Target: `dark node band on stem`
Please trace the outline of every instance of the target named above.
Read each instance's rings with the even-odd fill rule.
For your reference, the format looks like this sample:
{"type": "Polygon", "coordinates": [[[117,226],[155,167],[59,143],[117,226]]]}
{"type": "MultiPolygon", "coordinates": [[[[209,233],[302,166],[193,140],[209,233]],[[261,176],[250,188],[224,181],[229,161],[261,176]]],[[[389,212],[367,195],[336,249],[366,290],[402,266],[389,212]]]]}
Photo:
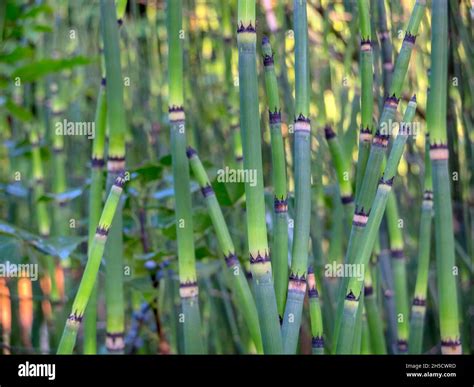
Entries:
{"type": "Polygon", "coordinates": [[[294,122],[295,123],[294,127],[294,131],[297,132],[310,132],[311,128],[311,122],[309,117],[305,117],[301,112],[297,117],[294,122]]]}
{"type": "Polygon", "coordinates": [[[198,154],[197,153],[195,149],[190,146],[188,146],[186,150],[186,154],[189,159],[190,159],[194,156],[198,154]]]}
{"type": "Polygon", "coordinates": [[[372,132],[370,128],[368,127],[361,127],[359,133],[359,142],[371,142],[372,140],[372,132]]]}
{"type": "Polygon", "coordinates": [[[40,185],[44,184],[44,178],[42,177],[38,177],[34,179],[36,185],[40,185]]]}
{"type": "Polygon", "coordinates": [[[104,77],[102,77],[101,82],[101,86],[104,86],[105,88],[106,84],[106,78],[104,77]]]}
{"type": "Polygon", "coordinates": [[[404,38],[404,42],[406,42],[411,44],[415,44],[416,39],[416,35],[412,35],[409,31],[407,31],[404,38]]]}
{"type": "Polygon", "coordinates": [[[173,106],[169,106],[168,110],[170,123],[176,123],[183,122],[185,119],[185,115],[184,108],[183,106],[171,105],[173,106]]]}
{"type": "Polygon", "coordinates": [[[433,201],[434,196],[433,195],[433,191],[429,190],[425,190],[423,196],[423,201],[433,201]]]}
{"type": "Polygon", "coordinates": [[[96,236],[103,237],[107,237],[108,235],[109,229],[110,228],[102,225],[99,225],[96,230],[96,236]]]}
{"type": "Polygon", "coordinates": [[[68,320],[70,322],[74,324],[81,324],[81,323],[83,319],[83,314],[80,314],[76,311],[74,311],[73,313],[69,315],[68,320]]]}
{"type": "Polygon", "coordinates": [[[199,291],[197,282],[188,280],[189,281],[182,282],[180,283],[179,288],[179,293],[181,298],[188,298],[197,297],[199,291]]]}
{"type": "Polygon", "coordinates": [[[351,288],[349,292],[346,296],[345,299],[349,301],[358,301],[359,299],[359,297],[355,297],[357,296],[352,292],[351,288]]]}
{"type": "Polygon", "coordinates": [[[93,157],[91,159],[91,167],[94,168],[103,168],[105,165],[105,160],[103,158],[99,158],[93,157]]]}
{"type": "Polygon", "coordinates": [[[324,348],[324,340],[323,336],[315,336],[317,337],[312,337],[312,341],[311,339],[312,344],[312,348],[324,348]]]}
{"type": "Polygon", "coordinates": [[[286,213],[288,210],[287,198],[279,198],[275,196],[274,201],[274,207],[275,213],[286,213]]]}
{"type": "Polygon", "coordinates": [[[385,185],[389,187],[392,187],[394,179],[394,176],[388,179],[384,179],[383,175],[379,181],[380,186],[381,185],[385,185]]]}
{"type": "Polygon", "coordinates": [[[124,333],[125,332],[106,332],[106,347],[109,352],[121,352],[125,348],[124,333]]]}
{"type": "Polygon", "coordinates": [[[264,55],[263,62],[265,67],[269,67],[274,65],[274,55],[272,54],[270,55],[264,55]]]}
{"type": "Polygon", "coordinates": [[[227,255],[224,256],[225,261],[228,268],[231,268],[239,264],[239,262],[237,257],[234,252],[232,252],[227,255]]]}
{"type": "Polygon", "coordinates": [[[402,249],[392,249],[390,252],[392,258],[397,259],[403,259],[405,258],[404,253],[402,249]]]}
{"type": "Polygon", "coordinates": [[[368,213],[365,213],[364,208],[362,208],[359,210],[356,206],[356,209],[354,213],[353,221],[353,225],[356,226],[361,227],[365,227],[365,226],[367,223],[369,215],[368,213]]]}
{"type": "Polygon", "coordinates": [[[124,19],[121,18],[117,19],[117,23],[120,28],[123,24],[123,20],[124,19]]]}
{"type": "Polygon", "coordinates": [[[362,38],[360,44],[362,53],[363,52],[367,52],[372,50],[372,43],[370,38],[362,38]]]}
{"type": "Polygon", "coordinates": [[[373,295],[374,291],[372,285],[366,285],[368,286],[364,286],[364,294],[365,296],[369,296],[373,295]]]}
{"type": "Polygon", "coordinates": [[[244,26],[243,22],[241,20],[237,30],[237,32],[238,34],[243,33],[256,33],[256,28],[250,22],[248,26],[244,26]]]}
{"type": "Polygon", "coordinates": [[[379,33],[379,37],[381,41],[385,41],[385,40],[389,39],[390,35],[388,31],[386,30],[381,30],[379,33]]]}
{"type": "Polygon", "coordinates": [[[251,253],[250,256],[250,264],[261,264],[269,262],[271,262],[271,261],[270,257],[266,251],[262,255],[259,250],[256,257],[255,255],[255,258],[251,253]]]}
{"type": "Polygon", "coordinates": [[[306,289],[306,276],[304,272],[301,276],[300,276],[296,273],[291,272],[289,276],[288,291],[291,292],[300,292],[304,293],[306,289]]]}
{"type": "Polygon", "coordinates": [[[430,143],[430,158],[432,161],[443,160],[448,160],[449,156],[449,152],[447,144],[443,143],[430,143]]]}
{"type": "Polygon", "coordinates": [[[460,339],[456,339],[454,340],[442,340],[441,342],[441,346],[444,347],[448,347],[453,348],[460,347],[461,345],[461,341],[460,339]]]}
{"type": "Polygon", "coordinates": [[[270,124],[280,124],[281,122],[281,110],[277,110],[277,108],[276,107],[274,112],[273,113],[270,109],[269,112],[269,120],[270,124]]]}
{"type": "Polygon", "coordinates": [[[412,305],[414,306],[421,307],[425,307],[426,305],[426,299],[422,299],[417,297],[414,297],[412,305]]]}
{"type": "Polygon", "coordinates": [[[375,146],[385,148],[388,146],[388,141],[390,136],[389,133],[384,133],[378,129],[377,130],[373,140],[372,145],[375,146]]]}
{"type": "Polygon", "coordinates": [[[330,125],[327,125],[324,127],[324,131],[326,140],[329,140],[336,137],[336,134],[330,125]]]}
{"type": "Polygon", "coordinates": [[[119,173],[124,170],[125,164],[125,156],[123,155],[109,155],[107,161],[107,166],[108,172],[115,173],[119,173]]]}
{"type": "Polygon", "coordinates": [[[354,201],[354,199],[352,195],[348,195],[350,196],[341,196],[341,202],[343,205],[347,205],[353,203],[354,201]]]}
{"type": "Polygon", "coordinates": [[[123,170],[121,170],[115,180],[113,185],[118,188],[123,189],[123,188],[125,184],[126,179],[125,178],[125,171],[123,170]]]}
{"type": "Polygon", "coordinates": [[[59,146],[55,145],[57,146],[53,146],[53,153],[56,155],[62,154],[64,152],[64,148],[63,146],[59,146]]]}
{"type": "Polygon", "coordinates": [[[401,99],[397,98],[395,94],[391,94],[393,95],[389,96],[386,98],[384,103],[385,107],[389,108],[393,108],[396,109],[400,100],[401,99]]]}
{"type": "Polygon", "coordinates": [[[202,187],[201,190],[203,197],[207,198],[208,197],[214,194],[214,191],[211,185],[207,184],[205,185],[207,186],[202,187]]]}
{"type": "Polygon", "coordinates": [[[397,348],[398,352],[403,353],[407,352],[408,350],[408,342],[406,340],[400,339],[401,340],[397,340],[397,348]]]}

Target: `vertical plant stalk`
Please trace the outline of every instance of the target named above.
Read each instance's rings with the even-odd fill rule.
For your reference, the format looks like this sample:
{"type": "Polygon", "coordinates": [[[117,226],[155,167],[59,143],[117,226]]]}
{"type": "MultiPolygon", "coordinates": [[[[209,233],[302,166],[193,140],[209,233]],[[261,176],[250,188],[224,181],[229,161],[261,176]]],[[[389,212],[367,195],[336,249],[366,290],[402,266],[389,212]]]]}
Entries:
{"type": "MultiPolygon", "coordinates": [[[[107,111],[107,121],[109,129],[109,142],[107,166],[107,190],[111,186],[118,176],[125,168],[125,144],[126,122],[123,95],[123,81],[121,68],[118,27],[116,9],[114,0],[100,0],[102,34],[104,45],[105,66],[107,77],[107,91],[106,95],[107,111]]],[[[106,265],[105,280],[106,302],[106,348],[109,353],[124,353],[124,333],[125,325],[124,316],[123,257],[122,203],[120,202],[111,226],[105,257],[106,265]]]]}
{"type": "Polygon", "coordinates": [[[364,303],[369,331],[371,351],[375,354],[386,354],[387,352],[383,328],[383,324],[377,301],[376,294],[374,290],[371,272],[370,269],[365,270],[364,289],[364,303]]]}
{"type": "Polygon", "coordinates": [[[274,56],[269,39],[264,36],[262,44],[263,59],[265,71],[265,82],[268,101],[271,142],[272,160],[272,179],[274,187],[273,237],[272,246],[273,273],[278,312],[280,317],[280,321],[282,321],[285,308],[288,284],[288,214],[287,191],[286,168],[284,144],[281,125],[281,112],[277,80],[274,65],[274,56]]]}
{"type": "Polygon", "coordinates": [[[423,347],[423,340],[424,326],[426,311],[426,302],[428,285],[429,263],[430,259],[433,211],[432,170],[429,149],[429,135],[427,133],[425,143],[425,164],[424,189],[421,212],[418,251],[418,263],[414,297],[411,309],[409,345],[409,354],[421,354],[423,347]]]}
{"type": "MultiPolygon", "coordinates": [[[[353,263],[355,258],[356,251],[360,251],[358,245],[367,223],[377,188],[377,184],[387,148],[390,135],[390,127],[394,118],[398,107],[401,91],[407,71],[411,55],[424,11],[426,6],[425,0],[417,0],[410,17],[403,43],[396,61],[391,86],[390,85],[389,97],[386,98],[376,133],[373,139],[367,163],[370,167],[363,176],[362,182],[356,192],[356,203],[350,237],[345,259],[346,263],[353,263]]],[[[340,289],[337,309],[335,333],[335,344],[337,344],[340,328],[340,324],[343,311],[344,297],[344,293],[347,286],[348,279],[344,278],[340,289]]]]}
{"type": "Polygon", "coordinates": [[[379,33],[379,38],[381,42],[381,55],[383,74],[383,96],[385,99],[388,95],[390,86],[392,82],[392,77],[394,65],[393,66],[392,51],[393,51],[390,33],[388,29],[387,22],[387,13],[385,4],[385,0],[377,0],[378,17],[379,33]]]}
{"type": "Polygon", "coordinates": [[[340,192],[341,200],[344,210],[344,215],[348,224],[351,224],[354,211],[354,201],[350,175],[350,167],[347,158],[344,154],[342,146],[336,134],[330,125],[326,125],[324,129],[327,142],[333,165],[335,169],[340,192]]]}
{"type": "MultiPolygon", "coordinates": [[[[395,176],[409,132],[407,125],[412,122],[416,111],[416,100],[414,96],[408,104],[399,133],[394,141],[382,178],[380,179],[370,215],[364,225],[357,252],[354,257],[354,259],[351,263],[364,268],[369,262],[378,232],[395,176]]],[[[354,334],[354,330],[359,303],[363,286],[363,281],[354,276],[349,279],[345,289],[343,309],[341,316],[341,325],[336,348],[338,354],[351,354],[354,334]]],[[[360,218],[355,217],[354,221],[360,221],[360,218]]]]}
{"type": "MultiPolygon", "coordinates": [[[[95,235],[96,226],[99,222],[100,212],[103,204],[104,178],[104,171],[105,163],[104,159],[105,147],[105,139],[107,116],[106,79],[103,78],[101,84],[97,101],[95,124],[96,129],[92,147],[91,168],[91,181],[89,197],[89,220],[88,249],[92,246],[95,235]]],[[[85,314],[84,331],[84,354],[97,354],[97,313],[98,281],[96,280],[85,314]]]]}
{"type": "Polygon", "coordinates": [[[183,45],[181,37],[182,31],[182,0],[168,0],[167,5],[168,40],[169,50],[168,62],[169,84],[169,119],[171,127],[172,165],[175,197],[175,215],[177,238],[181,305],[184,318],[183,326],[184,340],[184,350],[186,354],[196,354],[203,353],[204,349],[201,334],[201,320],[199,307],[197,275],[196,270],[192,210],[189,176],[189,165],[186,154],[186,141],[185,118],[183,88],[183,45]]]}
{"type": "Polygon", "coordinates": [[[358,196],[360,191],[365,172],[370,150],[373,132],[373,106],[374,102],[373,83],[374,72],[373,71],[373,58],[372,39],[370,15],[370,4],[369,0],[358,0],[360,38],[360,62],[361,84],[361,126],[359,136],[359,147],[356,177],[356,196],[358,196]]]}
{"type": "Polygon", "coordinates": [[[295,353],[297,348],[304,297],[306,292],[306,273],[308,265],[309,234],[310,230],[311,204],[311,127],[309,115],[310,86],[309,79],[308,36],[307,9],[307,0],[294,0],[295,62],[295,96],[294,149],[295,199],[295,221],[292,252],[292,259],[288,287],[287,302],[282,327],[284,353],[295,353]]]}
{"type": "Polygon", "coordinates": [[[399,213],[395,194],[392,192],[389,196],[386,209],[386,217],[388,225],[388,230],[390,245],[390,251],[392,270],[394,281],[394,292],[397,320],[397,354],[406,354],[408,350],[409,320],[409,310],[407,282],[406,261],[404,253],[404,245],[402,229],[398,227],[399,217],[399,213]]]}
{"type": "Polygon", "coordinates": [[[245,321],[258,352],[263,353],[262,341],[256,305],[253,297],[243,269],[240,264],[235,252],[235,248],[231,237],[223,214],[206,172],[195,150],[188,146],[187,153],[191,167],[200,187],[208,209],[209,214],[215,230],[220,248],[224,256],[225,262],[230,274],[231,281],[238,306],[243,315],[245,321]]]}
{"type": "Polygon", "coordinates": [[[458,304],[456,282],[456,277],[454,272],[455,264],[452,206],[451,199],[451,182],[448,165],[448,153],[446,119],[447,101],[448,15],[448,0],[432,0],[432,23],[430,90],[428,97],[428,108],[427,124],[430,135],[430,157],[432,165],[432,180],[433,186],[436,260],[439,302],[439,313],[441,344],[441,353],[446,354],[461,354],[462,350],[458,316],[458,304]]]}
{"type": "Polygon", "coordinates": [[[239,59],[240,122],[243,146],[244,169],[256,174],[256,184],[245,183],[247,226],[249,254],[252,277],[253,277],[256,301],[259,317],[264,353],[273,354],[282,352],[282,344],[276,299],[273,285],[272,268],[268,247],[263,184],[260,120],[258,98],[258,84],[256,60],[256,22],[255,17],[256,7],[255,0],[238,0],[238,23],[237,36],[239,59]]]}
{"type": "Polygon", "coordinates": [[[3,349],[2,351],[5,356],[11,353],[10,343],[11,335],[11,323],[12,319],[11,300],[10,291],[8,287],[6,279],[4,277],[0,277],[0,324],[2,335],[2,345],[3,349]]]}
{"type": "Polygon", "coordinates": [[[96,283],[97,276],[113,219],[120,204],[120,199],[125,181],[125,177],[123,172],[121,172],[112,186],[100,217],[99,221],[92,244],[88,250],[88,260],[77,292],[72,306],[72,310],[66,322],[58,349],[57,354],[72,354],[76,342],[77,334],[83,318],[85,310],[96,283]]]}
{"type": "Polygon", "coordinates": [[[309,306],[310,321],[311,325],[312,345],[312,354],[324,354],[324,347],[323,322],[321,310],[321,306],[320,302],[319,295],[316,284],[316,279],[313,268],[309,266],[307,277],[308,288],[309,306]]]}

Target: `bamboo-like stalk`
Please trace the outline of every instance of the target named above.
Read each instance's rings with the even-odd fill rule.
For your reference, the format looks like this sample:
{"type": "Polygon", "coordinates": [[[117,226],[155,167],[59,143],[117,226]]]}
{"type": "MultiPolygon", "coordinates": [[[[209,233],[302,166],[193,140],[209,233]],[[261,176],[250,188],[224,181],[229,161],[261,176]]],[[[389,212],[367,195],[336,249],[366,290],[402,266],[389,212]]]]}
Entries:
{"type": "Polygon", "coordinates": [[[227,267],[229,271],[234,293],[238,306],[242,313],[245,321],[258,352],[262,353],[263,349],[256,305],[254,300],[243,269],[240,264],[235,252],[235,248],[231,237],[223,214],[206,172],[195,150],[188,146],[187,153],[191,167],[200,187],[206,202],[207,208],[216,233],[220,248],[224,256],[227,267]]]}
{"type": "Polygon", "coordinates": [[[409,344],[409,354],[422,354],[424,326],[426,310],[426,303],[428,284],[429,265],[431,248],[431,244],[433,209],[432,175],[431,164],[429,153],[429,135],[427,132],[425,143],[425,155],[424,190],[422,203],[420,224],[419,228],[418,261],[417,273],[414,296],[411,309],[409,344]]]}
{"type": "Polygon", "coordinates": [[[324,130],[333,165],[335,169],[340,192],[341,200],[344,207],[344,215],[349,226],[351,223],[354,211],[354,201],[350,175],[350,167],[346,156],[344,156],[343,149],[338,137],[330,125],[326,125],[324,130]]]}
{"type": "Polygon", "coordinates": [[[374,290],[371,272],[370,269],[365,270],[364,289],[364,303],[369,331],[370,343],[371,349],[374,354],[386,354],[387,352],[383,329],[383,324],[377,301],[376,294],[374,290]]]}
{"type": "Polygon", "coordinates": [[[273,215],[274,223],[272,247],[272,253],[274,282],[278,311],[281,320],[282,320],[285,308],[288,284],[288,216],[287,193],[286,168],[284,144],[281,127],[281,112],[277,80],[274,65],[274,56],[269,39],[264,36],[262,44],[262,48],[265,73],[265,82],[268,101],[272,157],[272,177],[274,188],[274,210],[273,215]]]}
{"type": "MultiPolygon", "coordinates": [[[[365,228],[375,195],[380,172],[387,148],[391,125],[396,113],[399,102],[401,91],[407,71],[409,62],[421,21],[426,5],[425,0],[417,0],[411,14],[404,39],[395,66],[389,93],[389,97],[386,98],[381,116],[379,121],[378,128],[373,139],[367,163],[370,167],[364,175],[360,187],[356,191],[356,203],[352,226],[345,261],[349,263],[353,263],[355,258],[355,253],[360,250],[358,246],[365,228]]],[[[339,300],[337,309],[335,333],[335,344],[337,343],[339,335],[341,318],[343,311],[344,297],[343,295],[347,286],[347,279],[343,279],[339,294],[339,300]]]]}
{"type": "MultiPolygon", "coordinates": [[[[103,42],[104,46],[105,67],[107,76],[107,121],[109,129],[109,141],[107,167],[107,191],[119,175],[125,168],[125,144],[126,122],[123,95],[123,83],[120,56],[119,38],[116,9],[114,0],[101,0],[100,4],[103,42]]],[[[122,353],[124,349],[124,332],[125,326],[124,315],[123,262],[123,249],[122,205],[120,202],[115,215],[113,219],[109,235],[109,241],[106,247],[105,258],[106,263],[105,280],[106,304],[106,348],[109,353],[122,353]]]]}
{"type": "MultiPolygon", "coordinates": [[[[410,101],[405,112],[400,131],[393,144],[384,173],[379,183],[368,221],[364,223],[363,232],[358,245],[357,253],[351,263],[356,265],[360,265],[364,268],[368,263],[372,252],[389,195],[391,191],[392,185],[408,134],[407,125],[412,122],[414,116],[416,111],[416,100],[414,96],[410,101]]],[[[350,353],[352,349],[354,330],[361,292],[364,283],[355,277],[351,277],[345,287],[343,310],[341,316],[341,325],[336,348],[336,353],[350,353]]],[[[360,218],[356,215],[354,220],[360,222],[360,218]]],[[[376,136],[374,142],[378,139],[376,136]]]]}
{"type": "Polygon", "coordinates": [[[19,306],[19,310],[18,310],[21,334],[21,338],[22,344],[27,350],[31,350],[32,346],[31,338],[33,321],[33,297],[32,282],[29,277],[20,277],[17,282],[17,289],[19,306]]]}
{"type": "Polygon", "coordinates": [[[448,155],[446,121],[447,99],[448,23],[448,0],[432,0],[432,23],[430,92],[428,98],[428,108],[427,124],[430,135],[430,157],[432,165],[432,172],[435,219],[435,232],[439,311],[441,343],[441,350],[443,354],[461,354],[462,350],[459,324],[455,266],[453,223],[453,217],[451,203],[451,181],[448,166],[448,155]]]}
{"type": "Polygon", "coordinates": [[[397,202],[393,191],[389,196],[386,208],[386,216],[388,227],[388,232],[390,244],[390,251],[392,270],[394,281],[394,292],[397,320],[397,354],[406,354],[408,350],[409,320],[409,310],[406,265],[406,259],[404,253],[404,245],[402,229],[398,226],[399,220],[399,215],[397,202]]]}
{"type": "Polygon", "coordinates": [[[11,353],[10,345],[11,331],[12,312],[11,307],[11,300],[10,291],[6,280],[4,277],[0,277],[0,324],[2,335],[2,345],[3,349],[2,351],[5,356],[11,353]]]}
{"type": "Polygon", "coordinates": [[[73,352],[79,327],[81,323],[89,300],[94,288],[102,257],[113,219],[120,204],[120,199],[125,181],[125,176],[123,172],[119,174],[111,188],[101,214],[92,244],[88,251],[88,260],[77,292],[72,307],[71,313],[67,319],[57,353],[60,354],[70,354],[73,352]]]}
{"type": "Polygon", "coordinates": [[[169,52],[168,61],[169,85],[169,119],[171,126],[171,142],[174,190],[176,199],[175,208],[175,216],[177,237],[180,289],[181,302],[184,319],[183,326],[184,348],[185,354],[196,354],[203,353],[204,349],[201,334],[201,320],[199,308],[197,276],[196,271],[191,198],[189,182],[189,165],[186,154],[186,141],[185,118],[183,88],[183,44],[180,36],[182,28],[182,0],[167,0],[167,20],[169,52]]]}
{"type": "Polygon", "coordinates": [[[374,76],[373,69],[373,59],[372,38],[370,16],[370,4],[369,0],[358,0],[359,21],[360,35],[360,63],[361,85],[361,126],[359,136],[359,147],[356,176],[356,196],[358,196],[364,176],[369,155],[373,131],[373,107],[374,103],[373,80],[374,76]]]}
{"type": "MultiPolygon", "coordinates": [[[[104,180],[104,169],[105,163],[104,159],[105,147],[105,139],[107,116],[106,79],[103,78],[101,84],[97,101],[96,115],[95,120],[95,135],[92,146],[91,169],[91,181],[89,197],[89,221],[88,248],[92,246],[95,234],[95,230],[98,223],[103,202],[104,180]]],[[[84,354],[95,354],[97,351],[97,313],[98,281],[96,281],[85,313],[84,332],[84,354]]]]}
{"type": "Polygon", "coordinates": [[[244,170],[256,172],[256,180],[254,184],[247,180],[245,184],[248,242],[250,263],[262,336],[264,352],[270,354],[282,352],[282,344],[276,299],[273,284],[272,271],[267,238],[263,184],[260,121],[258,99],[258,83],[256,61],[256,21],[255,17],[256,7],[255,0],[238,0],[238,24],[237,37],[239,57],[240,124],[242,136],[244,163],[244,170]]]}
{"type": "Polygon", "coordinates": [[[389,89],[392,82],[393,66],[392,51],[392,45],[390,33],[388,29],[387,22],[387,13],[385,4],[385,0],[377,0],[378,19],[379,31],[379,38],[381,42],[381,52],[383,84],[383,96],[385,99],[388,95],[389,89]]]}
{"type": "Polygon", "coordinates": [[[288,287],[287,302],[282,327],[284,353],[295,353],[297,348],[303,303],[306,290],[306,273],[308,265],[308,258],[311,204],[311,127],[309,115],[310,86],[309,81],[308,38],[307,7],[306,0],[294,0],[295,62],[295,97],[294,150],[295,196],[295,221],[292,252],[292,259],[288,287]]]}
{"type": "Polygon", "coordinates": [[[316,283],[316,279],[313,268],[309,266],[307,277],[308,288],[309,306],[310,321],[311,325],[312,347],[312,354],[324,354],[324,346],[323,323],[320,301],[316,283]]]}

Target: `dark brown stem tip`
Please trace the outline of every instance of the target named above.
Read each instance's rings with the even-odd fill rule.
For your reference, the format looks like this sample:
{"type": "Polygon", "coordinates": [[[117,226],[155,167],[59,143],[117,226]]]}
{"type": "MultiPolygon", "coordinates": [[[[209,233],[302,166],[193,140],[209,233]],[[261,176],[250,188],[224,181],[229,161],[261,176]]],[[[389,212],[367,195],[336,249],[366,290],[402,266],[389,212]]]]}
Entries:
{"type": "Polygon", "coordinates": [[[416,94],[414,94],[410,100],[412,102],[417,102],[416,94]]]}
{"type": "Polygon", "coordinates": [[[186,150],[186,154],[189,159],[190,159],[194,156],[198,154],[197,153],[195,149],[190,146],[188,146],[186,150]]]}
{"type": "Polygon", "coordinates": [[[123,188],[125,184],[126,179],[125,178],[125,172],[126,171],[122,170],[117,177],[114,183],[114,185],[120,188],[123,188]]]}
{"type": "Polygon", "coordinates": [[[414,44],[416,40],[416,35],[412,35],[409,31],[407,31],[404,38],[404,41],[406,41],[412,44],[414,44]]]}
{"type": "Polygon", "coordinates": [[[358,297],[356,297],[354,293],[353,293],[351,289],[347,295],[346,295],[345,299],[349,301],[358,301],[358,297]]]}
{"type": "Polygon", "coordinates": [[[228,254],[230,255],[224,256],[224,257],[227,267],[231,268],[235,266],[239,263],[238,260],[237,256],[232,252],[228,254]]]}
{"type": "Polygon", "coordinates": [[[205,185],[207,186],[202,187],[201,190],[202,194],[205,198],[210,196],[214,194],[214,191],[212,187],[208,184],[205,185]]]}
{"type": "Polygon", "coordinates": [[[326,140],[329,140],[337,136],[336,135],[336,134],[330,125],[326,125],[324,128],[325,136],[326,140]]]}

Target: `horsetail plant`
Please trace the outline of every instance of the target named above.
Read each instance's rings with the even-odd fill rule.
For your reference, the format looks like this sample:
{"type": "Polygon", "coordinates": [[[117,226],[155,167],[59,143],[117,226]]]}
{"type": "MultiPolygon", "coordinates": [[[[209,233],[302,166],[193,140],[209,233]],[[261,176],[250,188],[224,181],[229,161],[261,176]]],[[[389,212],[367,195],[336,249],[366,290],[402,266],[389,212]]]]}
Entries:
{"type": "Polygon", "coordinates": [[[201,188],[217,237],[226,265],[229,270],[234,292],[238,306],[242,312],[245,321],[255,345],[258,353],[263,353],[262,342],[256,306],[248,283],[243,269],[235,253],[235,248],[231,237],[223,214],[206,172],[194,148],[188,147],[187,153],[193,173],[201,188]]]}
{"type": "Polygon", "coordinates": [[[274,211],[273,215],[274,223],[273,230],[272,253],[275,292],[279,316],[281,322],[285,310],[288,282],[288,214],[286,173],[285,152],[281,126],[281,112],[278,89],[278,85],[274,65],[274,56],[269,39],[264,37],[262,43],[262,48],[265,73],[265,82],[268,101],[272,157],[272,177],[274,188],[274,211]]]}
{"type": "MultiPolygon", "coordinates": [[[[109,189],[118,176],[125,168],[125,144],[126,122],[123,97],[123,83],[121,67],[118,29],[115,2],[111,0],[101,0],[100,5],[102,34],[104,45],[105,68],[107,76],[107,91],[106,95],[107,111],[107,120],[109,131],[109,139],[107,169],[107,189],[109,189]]],[[[120,203],[118,207],[110,229],[109,242],[106,247],[105,259],[106,263],[105,282],[107,314],[106,329],[106,348],[109,353],[122,353],[124,349],[124,331],[125,327],[124,316],[125,305],[124,300],[123,277],[124,273],[123,262],[122,204],[120,203]]]]}
{"type": "Polygon", "coordinates": [[[282,353],[282,344],[276,299],[273,285],[272,268],[268,247],[263,182],[261,143],[258,96],[258,84],[256,60],[256,0],[238,0],[238,23],[237,36],[239,59],[240,122],[242,137],[244,170],[256,172],[256,181],[254,185],[250,181],[245,182],[248,245],[251,271],[254,283],[255,295],[261,329],[264,354],[282,353]]]}
{"type": "Polygon", "coordinates": [[[410,354],[422,354],[424,326],[426,310],[426,303],[428,284],[429,263],[430,259],[433,210],[433,202],[432,179],[431,163],[429,149],[429,135],[427,132],[425,143],[425,157],[424,186],[419,233],[418,258],[417,274],[415,288],[414,296],[411,309],[409,338],[409,345],[408,349],[410,354]]]}
{"type": "Polygon", "coordinates": [[[448,164],[448,154],[446,118],[447,103],[448,37],[448,0],[432,0],[432,21],[431,56],[430,91],[428,97],[428,108],[427,124],[430,135],[430,156],[432,168],[432,177],[434,206],[435,240],[439,305],[439,313],[441,340],[441,353],[446,354],[461,354],[462,350],[459,325],[457,291],[456,282],[453,225],[453,217],[451,203],[451,185],[448,164]]]}
{"type": "Polygon", "coordinates": [[[341,201],[344,207],[344,213],[348,224],[350,225],[351,223],[354,211],[354,203],[352,187],[350,176],[350,167],[346,156],[344,155],[342,146],[336,134],[330,125],[326,125],[324,129],[327,142],[333,165],[336,171],[337,179],[340,191],[341,201]]]}
{"type": "MultiPolygon", "coordinates": [[[[408,104],[399,132],[395,139],[382,177],[379,182],[372,208],[368,220],[364,225],[357,252],[352,263],[363,268],[368,264],[375,242],[383,215],[392,187],[393,182],[403,151],[409,133],[408,126],[413,120],[416,110],[416,99],[414,96],[408,104]]],[[[359,303],[363,286],[363,281],[354,276],[349,279],[344,291],[344,299],[340,330],[336,348],[336,353],[351,353],[354,334],[354,330],[359,303]]],[[[377,137],[373,139],[376,141],[377,137]]]]}
{"type": "Polygon", "coordinates": [[[77,292],[72,306],[72,310],[66,322],[57,353],[60,354],[72,354],[76,342],[77,334],[83,318],[85,310],[96,283],[97,276],[105,246],[113,219],[120,204],[120,200],[125,180],[125,175],[122,171],[116,179],[110,190],[109,194],[102,211],[92,244],[89,249],[88,254],[88,260],[77,292]]]}
{"type": "MultiPolygon", "coordinates": [[[[102,78],[101,84],[97,101],[95,124],[96,131],[92,146],[91,169],[91,181],[89,197],[89,221],[88,248],[92,246],[95,235],[95,230],[98,223],[103,201],[104,181],[104,166],[105,140],[107,117],[106,79],[102,78]]],[[[97,351],[97,343],[96,339],[97,335],[97,313],[98,281],[95,282],[85,314],[84,331],[84,354],[95,354],[97,351]]]]}
{"type": "Polygon", "coordinates": [[[372,38],[370,19],[370,4],[369,0],[358,0],[360,36],[360,50],[361,94],[361,127],[359,137],[359,148],[357,164],[356,181],[356,192],[358,196],[364,176],[370,149],[373,132],[373,106],[374,102],[373,81],[373,61],[372,38]]]}
{"type": "Polygon", "coordinates": [[[309,310],[311,327],[312,343],[312,354],[324,354],[324,347],[323,324],[321,309],[318,290],[316,284],[316,279],[313,268],[310,266],[307,273],[308,292],[309,302],[309,310]]]}
{"type": "Polygon", "coordinates": [[[297,348],[303,304],[306,291],[306,273],[308,265],[308,258],[311,206],[311,127],[309,115],[310,86],[309,81],[308,41],[307,5],[306,0],[294,0],[295,62],[295,112],[294,135],[295,207],[295,221],[292,252],[292,259],[288,287],[287,302],[282,327],[284,353],[295,353],[297,348]]]}
{"type": "MultiPolygon", "coordinates": [[[[403,43],[397,58],[388,97],[385,100],[377,130],[373,139],[367,163],[370,167],[364,175],[359,188],[356,189],[356,200],[355,211],[345,259],[346,263],[353,263],[356,252],[359,248],[358,245],[367,223],[368,218],[377,188],[377,184],[387,148],[390,135],[390,128],[398,107],[401,91],[407,71],[409,62],[426,4],[424,0],[417,0],[410,17],[403,43]]],[[[340,319],[342,315],[343,305],[344,301],[343,294],[347,285],[347,279],[343,279],[341,288],[340,288],[335,330],[335,343],[337,343],[340,327],[340,319]]]]}
{"type": "Polygon", "coordinates": [[[169,118],[171,129],[171,141],[174,190],[176,199],[175,208],[175,216],[178,250],[178,257],[181,306],[184,319],[183,324],[184,350],[186,354],[199,354],[205,352],[201,336],[201,321],[199,305],[197,275],[196,271],[192,211],[189,175],[189,166],[186,154],[186,141],[185,118],[183,88],[183,44],[180,36],[182,32],[182,0],[168,0],[167,4],[168,52],[169,98],[169,118]]]}
{"type": "Polygon", "coordinates": [[[364,303],[368,327],[369,327],[369,333],[371,350],[375,354],[386,354],[387,352],[383,329],[383,324],[377,302],[376,293],[373,284],[371,270],[367,268],[364,274],[364,303]]]}
{"type": "Polygon", "coordinates": [[[390,244],[390,251],[392,270],[394,281],[394,292],[397,320],[397,354],[406,354],[408,350],[409,320],[409,311],[406,266],[406,259],[404,253],[404,245],[402,228],[399,225],[399,217],[397,201],[393,191],[388,199],[386,209],[386,218],[388,226],[388,232],[390,244]]]}

